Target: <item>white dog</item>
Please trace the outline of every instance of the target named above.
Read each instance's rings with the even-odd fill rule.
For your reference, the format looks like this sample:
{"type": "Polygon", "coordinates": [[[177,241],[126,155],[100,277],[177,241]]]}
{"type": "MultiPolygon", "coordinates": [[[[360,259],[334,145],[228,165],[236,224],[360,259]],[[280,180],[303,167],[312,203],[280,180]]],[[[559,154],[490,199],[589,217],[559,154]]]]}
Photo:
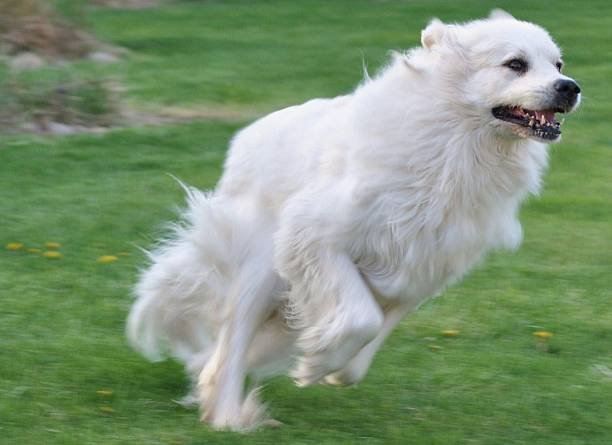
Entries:
{"type": "Polygon", "coordinates": [[[182,361],[196,384],[192,397],[202,407],[203,419],[215,427],[248,430],[265,420],[255,392],[244,392],[246,376],[260,378],[292,368],[291,374],[300,386],[319,382],[342,385],[360,382],[385,338],[405,315],[463,275],[491,248],[517,248],[522,236],[517,214],[520,202],[530,193],[537,193],[547,161],[547,143],[559,140],[561,130],[554,114],[572,111],[581,99],[577,83],[561,73],[561,52],[544,29],[495,9],[488,19],[461,24],[445,24],[435,18],[422,33],[422,46],[394,56],[392,61],[375,79],[367,79],[351,94],[331,99],[318,99],[270,114],[238,133],[233,139],[221,181],[214,192],[204,193],[188,188],[189,207],[175,237],[151,254],[152,265],[140,278],[127,328],[130,341],[152,359],[166,353],[182,361]]]}

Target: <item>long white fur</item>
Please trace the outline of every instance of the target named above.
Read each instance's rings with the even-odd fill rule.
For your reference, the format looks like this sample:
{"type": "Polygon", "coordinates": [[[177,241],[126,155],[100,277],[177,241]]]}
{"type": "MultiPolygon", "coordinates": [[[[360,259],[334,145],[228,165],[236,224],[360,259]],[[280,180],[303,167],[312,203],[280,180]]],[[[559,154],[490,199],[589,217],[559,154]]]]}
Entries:
{"type": "Polygon", "coordinates": [[[547,164],[547,146],[522,135],[510,124],[492,118],[491,108],[500,104],[519,104],[535,110],[548,98],[553,80],[564,78],[553,66],[561,54],[545,30],[496,10],[489,19],[449,26],[435,19],[422,33],[422,47],[394,55],[391,63],[374,78],[365,80],[352,94],[331,99],[317,99],[270,114],[239,132],[232,142],[221,181],[213,193],[188,189],[188,208],[173,237],[151,254],[151,266],[142,275],[136,290],[137,298],[128,320],[127,333],[132,344],[153,359],[169,354],[182,361],[195,382],[191,399],[200,403],[203,418],[215,427],[249,431],[266,419],[253,391],[247,397],[243,389],[247,374],[260,378],[286,370],[294,362],[292,374],[301,386],[313,383],[354,384],[363,378],[379,346],[404,315],[463,275],[491,248],[516,248],[523,237],[517,215],[519,204],[529,193],[538,193],[541,175],[547,164]],[[520,77],[500,64],[514,53],[530,60],[530,72],[520,77]]]}

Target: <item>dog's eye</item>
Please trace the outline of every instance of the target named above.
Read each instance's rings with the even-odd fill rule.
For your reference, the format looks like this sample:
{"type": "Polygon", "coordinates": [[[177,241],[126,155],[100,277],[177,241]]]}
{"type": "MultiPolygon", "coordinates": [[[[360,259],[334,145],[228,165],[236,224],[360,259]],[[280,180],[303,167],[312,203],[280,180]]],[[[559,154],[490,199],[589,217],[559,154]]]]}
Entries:
{"type": "Polygon", "coordinates": [[[556,63],[557,70],[560,72],[562,71],[563,66],[563,62],[560,61],[556,63]]]}
{"type": "Polygon", "coordinates": [[[507,67],[516,72],[521,74],[526,72],[528,68],[528,65],[526,61],[522,59],[513,59],[503,64],[507,67]]]}

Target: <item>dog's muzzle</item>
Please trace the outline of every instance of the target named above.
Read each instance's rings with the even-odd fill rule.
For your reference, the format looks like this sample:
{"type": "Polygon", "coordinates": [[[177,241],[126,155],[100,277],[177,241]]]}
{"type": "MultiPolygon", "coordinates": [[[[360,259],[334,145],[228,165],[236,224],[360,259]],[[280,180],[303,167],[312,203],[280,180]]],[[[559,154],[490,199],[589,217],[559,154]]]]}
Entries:
{"type": "Polygon", "coordinates": [[[552,83],[552,90],[547,100],[540,109],[528,109],[518,105],[502,105],[492,108],[491,112],[495,118],[514,124],[513,131],[522,137],[532,137],[545,142],[550,142],[558,140],[561,134],[561,122],[557,121],[555,117],[555,113],[566,113],[571,112],[578,102],[579,96],[581,90],[578,84],[574,81],[570,79],[558,79],[552,83]]]}

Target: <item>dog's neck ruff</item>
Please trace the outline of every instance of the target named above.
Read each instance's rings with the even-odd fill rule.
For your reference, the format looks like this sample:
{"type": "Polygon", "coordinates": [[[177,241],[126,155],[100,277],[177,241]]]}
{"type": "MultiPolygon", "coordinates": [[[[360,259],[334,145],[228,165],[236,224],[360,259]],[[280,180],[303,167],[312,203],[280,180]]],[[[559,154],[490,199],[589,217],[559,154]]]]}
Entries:
{"type": "Polygon", "coordinates": [[[421,74],[408,71],[400,61],[396,61],[385,72],[356,91],[354,99],[354,124],[361,136],[359,158],[363,160],[363,166],[374,171],[379,168],[386,181],[397,181],[399,188],[412,189],[420,186],[435,190],[447,200],[459,201],[469,208],[476,208],[486,205],[495,206],[499,200],[522,198],[528,193],[537,194],[540,187],[540,176],[547,163],[547,145],[530,139],[506,137],[497,132],[493,126],[484,124],[482,117],[463,106],[448,99],[437,99],[428,78],[421,74]],[[390,176],[389,171],[397,172],[390,176]]]}

